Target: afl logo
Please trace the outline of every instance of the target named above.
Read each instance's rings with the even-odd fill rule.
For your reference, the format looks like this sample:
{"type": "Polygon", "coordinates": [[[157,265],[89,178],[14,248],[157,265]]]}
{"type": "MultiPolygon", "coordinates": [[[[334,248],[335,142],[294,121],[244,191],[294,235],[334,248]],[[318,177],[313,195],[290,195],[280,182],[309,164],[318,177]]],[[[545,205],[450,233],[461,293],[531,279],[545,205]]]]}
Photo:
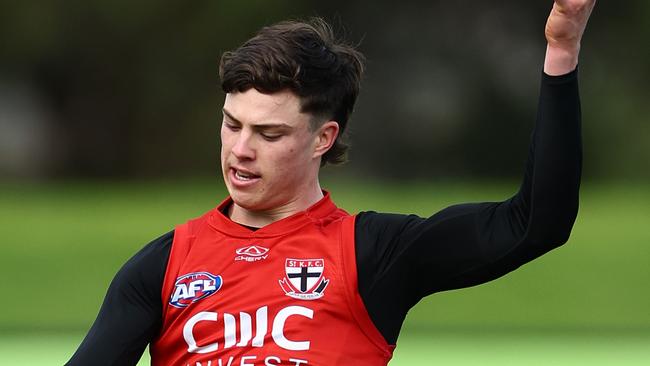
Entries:
{"type": "Polygon", "coordinates": [[[196,302],[212,295],[220,289],[223,283],[221,276],[217,275],[216,276],[208,272],[194,272],[178,277],[175,283],[175,289],[170,299],[169,304],[177,308],[184,308],[195,302],[196,302]]]}

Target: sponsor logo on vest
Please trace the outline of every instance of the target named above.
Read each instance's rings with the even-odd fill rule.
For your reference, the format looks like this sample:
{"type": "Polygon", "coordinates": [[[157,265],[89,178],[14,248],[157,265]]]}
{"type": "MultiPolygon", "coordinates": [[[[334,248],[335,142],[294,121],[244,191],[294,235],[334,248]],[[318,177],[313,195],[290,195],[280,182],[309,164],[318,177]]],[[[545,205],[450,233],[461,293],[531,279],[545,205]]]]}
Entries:
{"type": "Polygon", "coordinates": [[[285,261],[285,277],[278,283],[287,296],[298,299],[305,300],[313,300],[318,299],[324,296],[324,291],[330,281],[324,277],[324,259],[299,259],[287,258],[285,261]]]}
{"type": "Polygon", "coordinates": [[[244,355],[240,357],[224,357],[206,361],[196,361],[192,363],[186,363],[186,366],[254,366],[258,365],[271,366],[287,365],[298,366],[308,366],[310,361],[294,358],[283,359],[277,356],[265,356],[267,357],[252,355],[244,355]]]}
{"type": "Polygon", "coordinates": [[[240,261],[253,262],[263,260],[267,258],[268,256],[269,249],[256,245],[250,245],[250,246],[239,248],[236,251],[237,257],[236,255],[234,261],[240,261]]]}
{"type": "Polygon", "coordinates": [[[208,272],[194,272],[178,277],[175,283],[175,289],[169,301],[169,304],[177,308],[185,308],[191,304],[210,296],[219,291],[223,283],[221,276],[217,275],[216,276],[208,272]]]}
{"type": "MultiPolygon", "coordinates": [[[[183,337],[188,347],[187,352],[203,354],[215,352],[221,348],[226,349],[234,347],[263,347],[269,324],[268,306],[258,308],[255,314],[255,330],[252,326],[252,316],[245,312],[239,312],[239,322],[234,314],[222,313],[223,325],[223,339],[209,344],[195,338],[194,329],[200,322],[218,322],[218,312],[202,311],[192,316],[185,324],[183,328],[183,337]]],[[[305,351],[310,349],[310,340],[290,340],[285,335],[285,324],[290,317],[298,316],[313,319],[314,310],[301,306],[289,306],[280,310],[271,321],[271,336],[276,345],[286,350],[295,351],[305,351]]]]}

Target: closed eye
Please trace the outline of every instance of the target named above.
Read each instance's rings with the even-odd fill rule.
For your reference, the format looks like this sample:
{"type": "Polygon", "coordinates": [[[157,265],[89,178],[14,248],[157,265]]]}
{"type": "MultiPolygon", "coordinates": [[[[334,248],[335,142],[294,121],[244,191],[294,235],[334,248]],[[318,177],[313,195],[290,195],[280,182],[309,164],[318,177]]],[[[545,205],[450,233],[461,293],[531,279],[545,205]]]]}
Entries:
{"type": "Polygon", "coordinates": [[[283,135],[281,134],[275,134],[265,133],[261,133],[261,135],[265,140],[270,141],[276,141],[280,139],[283,135]]]}
{"type": "Polygon", "coordinates": [[[239,131],[241,128],[242,127],[234,124],[228,123],[224,121],[223,124],[225,127],[232,131],[239,131]]]}

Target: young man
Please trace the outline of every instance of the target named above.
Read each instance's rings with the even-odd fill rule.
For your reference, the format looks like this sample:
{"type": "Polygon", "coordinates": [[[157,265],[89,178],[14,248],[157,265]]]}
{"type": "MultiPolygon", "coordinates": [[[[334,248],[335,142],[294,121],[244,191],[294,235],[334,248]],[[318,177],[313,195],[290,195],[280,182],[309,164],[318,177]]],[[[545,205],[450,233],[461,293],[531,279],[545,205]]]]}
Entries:
{"type": "Polygon", "coordinates": [[[577,213],[581,162],[580,117],[576,71],[580,41],[595,0],[556,0],[546,26],[547,48],[537,122],[533,136],[526,172],[519,192],[506,201],[455,205],[426,218],[413,216],[363,212],[353,216],[337,208],[320,186],[317,175],[322,164],[341,162],[346,146],[338,139],[346,125],[358,92],[362,69],[361,55],[351,47],[336,42],[326,24],[318,20],[309,23],[285,22],[265,28],[238,49],[223,55],[220,70],[224,92],[221,165],[229,195],[218,207],[153,241],[124,265],[112,283],[95,323],[71,360],[69,365],[135,365],[148,343],[155,365],[387,365],[406,313],[421,298],[435,292],[479,284],[497,278],[567,241],[577,213]]]}

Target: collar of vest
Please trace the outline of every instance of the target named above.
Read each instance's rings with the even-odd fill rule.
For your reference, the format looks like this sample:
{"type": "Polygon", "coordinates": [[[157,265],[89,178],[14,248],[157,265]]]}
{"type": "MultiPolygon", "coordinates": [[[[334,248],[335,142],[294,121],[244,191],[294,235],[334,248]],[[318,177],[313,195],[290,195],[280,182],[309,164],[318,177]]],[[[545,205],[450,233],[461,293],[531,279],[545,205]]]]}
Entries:
{"type": "Polygon", "coordinates": [[[230,236],[247,238],[250,237],[270,237],[283,235],[290,232],[295,231],[308,224],[322,224],[329,221],[338,208],[331,199],[329,192],[323,191],[324,197],[314,204],[305,210],[296,213],[283,219],[274,222],[256,230],[251,230],[233,221],[223,213],[227,207],[233,203],[233,199],[229,196],[222,201],[218,206],[209,213],[207,221],[212,228],[230,236]]]}

